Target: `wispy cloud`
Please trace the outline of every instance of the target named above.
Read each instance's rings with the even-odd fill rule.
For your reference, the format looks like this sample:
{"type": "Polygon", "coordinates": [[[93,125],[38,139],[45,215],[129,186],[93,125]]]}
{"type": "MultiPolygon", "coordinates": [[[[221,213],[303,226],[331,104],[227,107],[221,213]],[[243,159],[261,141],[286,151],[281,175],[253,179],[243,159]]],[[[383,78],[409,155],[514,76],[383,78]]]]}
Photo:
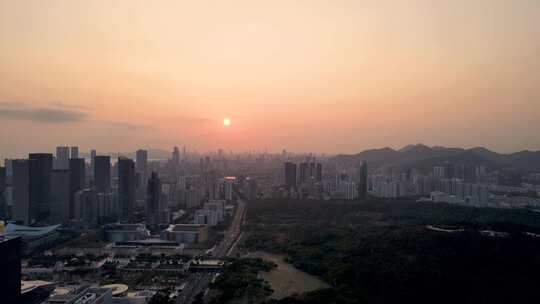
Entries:
{"type": "Polygon", "coordinates": [[[119,122],[103,121],[105,122],[100,122],[108,125],[114,128],[124,128],[132,131],[136,131],[153,129],[153,127],[149,125],[130,123],[123,122],[119,122]]]}
{"type": "Polygon", "coordinates": [[[14,120],[21,120],[45,123],[70,123],[84,121],[87,119],[88,115],[85,111],[77,110],[65,109],[50,107],[40,107],[30,106],[23,102],[0,102],[0,118],[14,120]]]}
{"type": "Polygon", "coordinates": [[[92,111],[93,109],[94,108],[84,105],[78,105],[70,104],[60,101],[53,101],[55,102],[51,102],[50,105],[56,107],[66,109],[76,110],[85,111],[92,111]]]}
{"type": "Polygon", "coordinates": [[[130,131],[135,131],[150,130],[154,128],[150,125],[141,124],[131,122],[109,121],[96,120],[89,117],[89,113],[93,108],[81,105],[75,105],[58,101],[52,102],[45,106],[36,106],[26,102],[16,102],[0,101],[0,119],[4,119],[25,121],[43,123],[52,123],[59,124],[83,122],[94,124],[98,124],[105,125],[111,128],[120,129],[126,129],[130,131]]]}

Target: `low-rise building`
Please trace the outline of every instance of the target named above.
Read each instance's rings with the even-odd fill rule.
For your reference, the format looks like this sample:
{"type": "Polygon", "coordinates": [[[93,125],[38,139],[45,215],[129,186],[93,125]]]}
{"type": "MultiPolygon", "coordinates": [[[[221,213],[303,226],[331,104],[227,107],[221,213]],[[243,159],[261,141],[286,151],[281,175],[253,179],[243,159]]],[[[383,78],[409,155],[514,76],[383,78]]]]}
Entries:
{"type": "Polygon", "coordinates": [[[150,233],[144,224],[120,224],[116,223],[114,224],[109,224],[104,226],[104,239],[109,242],[123,242],[130,241],[141,240],[145,239],[150,236],[150,233]]]}
{"type": "Polygon", "coordinates": [[[39,227],[34,227],[18,225],[12,223],[8,223],[0,234],[4,236],[14,237],[19,236],[22,240],[22,250],[23,254],[28,254],[32,252],[42,246],[49,244],[53,242],[57,239],[59,235],[57,231],[60,225],[49,226],[39,227]]]}
{"type": "Polygon", "coordinates": [[[208,238],[207,226],[200,224],[178,224],[174,225],[171,225],[165,230],[161,233],[161,238],[165,240],[188,244],[199,243],[206,241],[208,238]]]}
{"type": "Polygon", "coordinates": [[[53,296],[46,301],[45,304],[113,304],[112,293],[112,289],[110,288],[86,287],[82,287],[74,292],[62,295],[53,296]]]}

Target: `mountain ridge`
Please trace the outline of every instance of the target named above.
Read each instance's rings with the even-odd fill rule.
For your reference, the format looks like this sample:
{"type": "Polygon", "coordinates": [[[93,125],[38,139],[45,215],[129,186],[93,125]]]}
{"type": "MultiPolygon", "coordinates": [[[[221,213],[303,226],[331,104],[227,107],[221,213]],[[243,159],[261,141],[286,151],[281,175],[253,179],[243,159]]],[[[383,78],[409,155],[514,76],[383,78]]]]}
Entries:
{"type": "Polygon", "coordinates": [[[397,150],[388,147],[377,149],[365,150],[355,154],[342,154],[336,155],[333,159],[334,161],[347,163],[354,166],[364,160],[368,162],[372,168],[378,168],[391,165],[402,169],[421,168],[424,172],[430,167],[437,165],[441,165],[447,162],[463,164],[480,164],[485,166],[489,169],[499,169],[507,167],[515,168],[523,172],[540,172],[540,150],[536,151],[524,150],[507,154],[500,153],[492,151],[484,147],[462,148],[453,148],[438,146],[429,147],[423,143],[409,145],[397,150]]]}

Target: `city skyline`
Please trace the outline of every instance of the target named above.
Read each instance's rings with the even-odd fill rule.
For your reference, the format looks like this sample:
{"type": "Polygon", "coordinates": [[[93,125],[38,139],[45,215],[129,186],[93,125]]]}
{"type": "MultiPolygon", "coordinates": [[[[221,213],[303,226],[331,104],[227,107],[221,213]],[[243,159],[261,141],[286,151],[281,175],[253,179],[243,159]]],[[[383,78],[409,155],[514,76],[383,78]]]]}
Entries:
{"type": "Polygon", "coordinates": [[[173,0],[24,0],[0,0],[0,269],[0,302],[14,304],[115,304],[126,303],[177,304],[464,303],[539,303],[540,243],[540,15],[540,0],[173,0]]]}
{"type": "Polygon", "coordinates": [[[540,102],[539,45],[533,37],[540,37],[540,3],[533,1],[350,1],[269,2],[241,0],[223,3],[196,2],[155,3],[124,1],[112,3],[102,1],[0,2],[0,43],[3,47],[0,62],[0,155],[11,157],[31,151],[53,151],[57,145],[80,146],[82,151],[134,151],[142,145],[168,149],[177,144],[207,151],[222,148],[226,150],[315,151],[323,153],[356,153],[364,149],[388,146],[395,148],[418,142],[434,145],[468,147],[483,146],[501,153],[540,149],[540,102]]]}

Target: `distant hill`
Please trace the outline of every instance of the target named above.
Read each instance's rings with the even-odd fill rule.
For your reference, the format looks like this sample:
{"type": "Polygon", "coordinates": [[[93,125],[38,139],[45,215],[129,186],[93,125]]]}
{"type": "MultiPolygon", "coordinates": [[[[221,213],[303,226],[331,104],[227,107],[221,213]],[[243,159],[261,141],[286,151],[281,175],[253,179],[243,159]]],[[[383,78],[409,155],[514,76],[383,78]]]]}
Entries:
{"type": "Polygon", "coordinates": [[[368,161],[370,169],[377,169],[383,166],[395,166],[401,169],[416,169],[422,172],[429,172],[434,166],[441,165],[447,162],[459,164],[478,164],[486,166],[489,169],[498,169],[506,167],[512,167],[524,172],[540,172],[540,151],[523,151],[510,154],[503,154],[491,151],[483,147],[477,147],[469,149],[440,147],[430,147],[423,144],[413,144],[397,150],[391,148],[373,149],[364,151],[357,154],[347,155],[344,154],[335,156],[333,161],[352,166],[358,166],[359,163],[364,160],[368,161]]]}

